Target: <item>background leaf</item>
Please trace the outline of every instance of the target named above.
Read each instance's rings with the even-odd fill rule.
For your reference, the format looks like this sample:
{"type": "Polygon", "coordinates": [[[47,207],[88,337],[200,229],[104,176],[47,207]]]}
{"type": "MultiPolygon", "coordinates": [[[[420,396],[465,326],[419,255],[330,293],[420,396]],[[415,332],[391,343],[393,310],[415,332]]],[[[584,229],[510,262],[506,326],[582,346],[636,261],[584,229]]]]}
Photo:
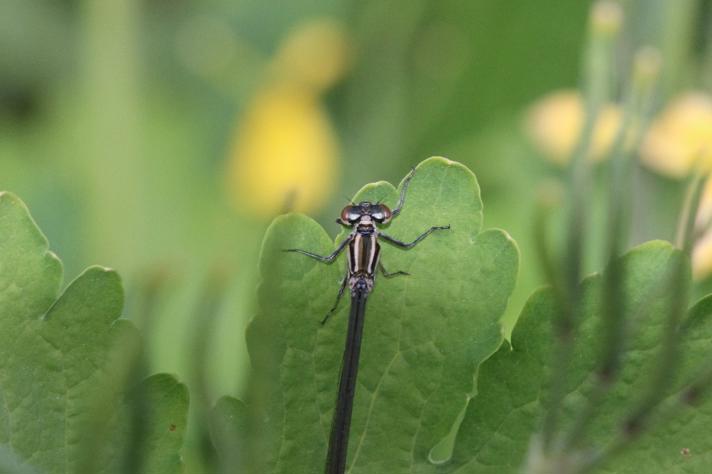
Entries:
{"type": "MultiPolygon", "coordinates": [[[[452,230],[435,233],[409,252],[383,244],[382,261],[389,271],[408,271],[412,276],[389,279],[379,277],[368,303],[349,454],[350,472],[410,472],[427,463],[430,450],[449,433],[472,390],[476,366],[495,351],[502,339],[499,322],[517,277],[518,253],[514,242],[501,230],[482,231],[482,205],[476,178],[465,166],[442,158],[430,158],[419,165],[411,183],[403,212],[384,232],[408,242],[431,226],[451,224],[452,230]]],[[[278,218],[268,230],[263,246],[260,269],[263,280],[259,293],[259,310],[248,331],[248,344],[254,368],[248,402],[254,415],[247,423],[248,472],[314,473],[323,468],[346,326],[348,301],[343,301],[339,311],[322,327],[319,323],[334,301],[341,276],[345,273],[343,255],[334,265],[325,265],[301,255],[282,253],[283,248],[301,248],[327,255],[335,245],[315,221],[300,215],[288,215],[278,218]]],[[[388,183],[381,182],[365,186],[353,200],[381,200],[394,207],[399,192],[388,183]]]]}
{"type": "Polygon", "coordinates": [[[234,398],[225,396],[216,403],[211,417],[212,423],[210,429],[212,438],[219,456],[218,472],[224,473],[239,472],[245,472],[246,468],[244,450],[246,443],[244,436],[248,428],[244,425],[248,418],[247,408],[244,403],[234,398]]]}
{"type": "MultiPolygon", "coordinates": [[[[452,462],[440,471],[463,473],[520,473],[532,436],[538,431],[547,401],[552,358],[552,340],[551,321],[558,313],[552,290],[540,290],[530,298],[512,335],[512,346],[505,345],[481,366],[478,379],[478,394],[471,402],[459,433],[452,462]]],[[[620,433],[626,418],[647,391],[658,364],[666,318],[674,296],[669,284],[671,275],[676,275],[683,255],[668,243],[650,242],[634,249],[623,257],[626,333],[627,337],[622,355],[622,372],[596,413],[585,448],[600,447],[620,433]]],[[[603,470],[618,473],[663,473],[704,472],[712,460],[712,441],[707,434],[712,406],[709,402],[697,409],[684,412],[671,423],[655,425],[630,449],[603,470]]],[[[597,381],[594,373],[602,350],[602,277],[596,275],[585,279],[582,318],[568,372],[563,426],[569,426],[573,417],[580,412],[597,381]]],[[[682,358],[676,376],[665,390],[663,406],[674,407],[683,383],[690,380],[703,367],[708,354],[712,328],[709,322],[712,310],[706,299],[692,310],[683,326],[685,332],[681,348],[682,358]]]]}
{"type": "Polygon", "coordinates": [[[48,249],[47,241],[37,228],[23,203],[11,194],[1,193],[0,198],[0,449],[0,456],[18,468],[45,473],[120,472],[130,459],[140,456],[144,473],[179,472],[182,465],[179,454],[186,422],[187,394],[185,387],[169,376],[162,375],[148,379],[140,390],[148,416],[139,427],[131,425],[132,404],[123,401],[124,383],[131,381],[132,367],[137,358],[138,336],[130,323],[119,319],[123,303],[123,292],[118,274],[110,270],[94,266],[86,270],[59,296],[62,279],[62,264],[48,249]],[[145,442],[141,455],[129,451],[128,434],[141,437],[145,442]]]}

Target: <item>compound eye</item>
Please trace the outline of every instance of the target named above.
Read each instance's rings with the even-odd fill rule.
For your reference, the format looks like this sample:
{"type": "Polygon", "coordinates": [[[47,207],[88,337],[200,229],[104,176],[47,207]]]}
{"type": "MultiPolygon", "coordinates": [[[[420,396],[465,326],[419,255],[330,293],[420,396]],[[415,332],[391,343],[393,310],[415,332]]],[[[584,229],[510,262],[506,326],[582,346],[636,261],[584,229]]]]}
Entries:
{"type": "Polygon", "coordinates": [[[355,206],[346,206],[341,213],[341,220],[345,223],[354,224],[360,220],[361,214],[359,208],[355,206]]]}
{"type": "Polygon", "coordinates": [[[392,215],[390,209],[386,206],[382,204],[376,206],[376,208],[371,214],[373,219],[380,223],[388,222],[391,218],[392,215]]]}

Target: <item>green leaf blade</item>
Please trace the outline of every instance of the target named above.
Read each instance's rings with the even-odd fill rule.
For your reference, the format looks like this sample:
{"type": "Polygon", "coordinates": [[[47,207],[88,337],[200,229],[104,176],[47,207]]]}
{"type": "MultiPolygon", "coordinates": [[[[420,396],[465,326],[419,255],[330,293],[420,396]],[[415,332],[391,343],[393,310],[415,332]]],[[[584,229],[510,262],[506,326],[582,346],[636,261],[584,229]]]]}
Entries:
{"type": "Polygon", "coordinates": [[[0,195],[0,260],[0,296],[3,302],[2,317],[5,324],[20,325],[29,319],[39,318],[56,300],[62,280],[62,269],[61,262],[49,249],[49,245],[46,239],[37,228],[22,200],[9,193],[3,191],[0,195]]]}
{"type": "MultiPolygon", "coordinates": [[[[61,262],[48,249],[48,242],[37,227],[24,204],[10,193],[0,193],[0,465],[9,472],[37,472],[45,474],[98,472],[113,473],[123,472],[131,443],[121,435],[131,432],[130,417],[134,408],[125,401],[126,384],[132,381],[139,345],[138,334],[131,324],[120,318],[123,306],[123,290],[120,278],[113,270],[92,266],[78,277],[58,296],[62,278],[61,262]]],[[[145,472],[179,472],[182,468],[180,457],[188,401],[185,387],[167,376],[156,376],[145,381],[145,402],[152,413],[142,431],[146,433],[146,451],[142,457],[145,472]]]]}
{"type": "MultiPolygon", "coordinates": [[[[382,261],[388,272],[405,271],[411,275],[388,279],[379,275],[368,302],[357,393],[354,406],[349,457],[350,472],[420,472],[429,468],[428,453],[450,430],[472,390],[476,367],[497,349],[502,340],[499,322],[516,279],[519,254],[515,244],[503,231],[482,231],[482,206],[479,187],[473,174],[466,167],[443,158],[432,158],[418,165],[401,214],[383,231],[389,235],[410,242],[431,226],[451,224],[450,231],[436,231],[409,252],[382,243],[382,261]]],[[[248,452],[256,456],[266,452],[268,459],[252,461],[247,472],[318,472],[323,469],[348,315],[348,295],[323,327],[319,323],[333,303],[345,269],[344,257],[328,266],[302,255],[282,252],[286,248],[300,248],[325,255],[335,248],[323,229],[306,217],[291,215],[278,218],[265,235],[261,264],[260,307],[247,335],[254,371],[248,403],[257,414],[247,428],[248,452]]],[[[353,200],[381,201],[394,208],[399,192],[387,182],[366,185],[353,200]]],[[[339,242],[347,236],[343,231],[335,241],[339,242]]]]}
{"type": "MultiPolygon", "coordinates": [[[[504,347],[482,365],[478,379],[478,393],[471,403],[461,426],[452,462],[442,468],[442,472],[461,473],[519,473],[526,462],[532,438],[537,432],[547,403],[551,371],[553,334],[550,323],[557,312],[557,303],[551,290],[540,290],[530,298],[512,335],[512,348],[504,347]]],[[[666,242],[649,242],[633,249],[623,257],[626,337],[622,358],[622,372],[597,409],[582,449],[602,448],[622,432],[624,422],[647,391],[658,367],[667,316],[675,296],[669,289],[670,278],[679,275],[680,264],[687,265],[685,256],[666,242]]],[[[710,402],[694,413],[690,411],[672,423],[654,424],[669,421],[655,416],[651,421],[653,428],[627,451],[604,468],[604,472],[628,473],[649,472],[704,472],[703,466],[709,466],[712,443],[703,426],[709,426],[710,402]],[[696,456],[681,455],[682,448],[695,449],[696,456]]],[[[583,282],[582,317],[568,374],[562,424],[569,427],[584,406],[597,384],[596,371],[602,348],[602,277],[594,274],[583,282]]],[[[662,409],[676,407],[681,388],[702,365],[708,356],[712,327],[708,324],[712,307],[705,300],[691,310],[683,326],[687,328],[681,343],[681,364],[676,375],[662,394],[662,409]]]]}

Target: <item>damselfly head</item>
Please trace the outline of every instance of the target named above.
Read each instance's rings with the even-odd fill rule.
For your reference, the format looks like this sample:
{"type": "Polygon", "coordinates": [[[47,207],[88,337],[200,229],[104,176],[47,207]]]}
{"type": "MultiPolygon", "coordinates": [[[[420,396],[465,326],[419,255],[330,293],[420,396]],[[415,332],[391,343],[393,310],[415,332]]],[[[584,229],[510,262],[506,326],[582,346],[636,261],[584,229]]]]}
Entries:
{"type": "Polygon", "coordinates": [[[372,220],[380,224],[387,223],[392,218],[392,212],[386,205],[378,203],[372,203],[367,201],[363,201],[355,205],[349,205],[343,208],[340,218],[343,223],[349,225],[355,225],[365,218],[372,220]]]}

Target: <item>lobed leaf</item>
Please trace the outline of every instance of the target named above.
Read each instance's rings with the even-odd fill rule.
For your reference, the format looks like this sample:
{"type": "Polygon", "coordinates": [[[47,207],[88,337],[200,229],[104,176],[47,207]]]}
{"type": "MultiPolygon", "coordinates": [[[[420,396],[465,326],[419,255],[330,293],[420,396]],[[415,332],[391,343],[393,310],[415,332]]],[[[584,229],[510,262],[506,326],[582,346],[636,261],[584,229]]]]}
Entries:
{"type": "MultiPolygon", "coordinates": [[[[505,345],[490,359],[482,364],[478,379],[478,394],[471,402],[459,432],[453,458],[449,464],[433,471],[453,473],[520,473],[527,460],[533,436],[538,432],[547,401],[553,354],[551,322],[558,310],[553,292],[547,289],[536,292],[528,301],[513,332],[511,346],[505,345]]],[[[665,242],[650,242],[634,249],[622,257],[621,265],[624,270],[623,300],[626,341],[621,356],[622,372],[595,411],[585,442],[576,448],[581,456],[606,445],[623,432],[625,421],[648,390],[659,364],[668,313],[676,295],[671,291],[670,278],[678,275],[679,266],[687,263],[682,253],[665,242]]],[[[712,417],[712,403],[708,402],[693,410],[683,411],[679,404],[679,392],[700,370],[709,358],[712,335],[712,305],[708,299],[691,309],[681,328],[682,339],[678,369],[666,388],[659,388],[663,402],[640,439],[621,455],[602,467],[602,472],[629,473],[687,473],[706,472],[712,462],[712,437],[708,434],[712,417]],[[669,420],[662,415],[669,412],[680,415],[669,420]]],[[[602,276],[594,275],[584,280],[582,318],[568,372],[562,426],[568,428],[583,409],[599,381],[595,374],[603,348],[602,325],[602,276]]],[[[567,452],[573,459],[577,452],[567,452]]]]}
{"type": "MultiPolygon", "coordinates": [[[[479,364],[495,351],[503,339],[499,322],[517,278],[518,252],[514,242],[501,230],[482,231],[482,201],[475,176],[463,165],[441,158],[430,158],[419,165],[410,186],[403,211],[384,231],[390,235],[409,242],[431,226],[451,224],[451,230],[434,233],[409,252],[382,244],[382,262],[389,272],[406,271],[411,275],[389,279],[379,276],[368,303],[349,454],[349,473],[419,472],[430,467],[429,453],[451,430],[472,391],[475,372],[479,364]]],[[[319,323],[332,305],[345,269],[344,256],[330,266],[301,255],[281,252],[287,248],[302,248],[325,255],[334,250],[334,243],[317,223],[302,215],[291,214],[275,219],[264,239],[260,268],[262,277],[257,314],[248,330],[247,341],[254,369],[247,400],[250,410],[243,411],[244,473],[315,473],[323,469],[348,315],[348,295],[324,327],[319,323]]],[[[353,200],[383,201],[393,208],[399,192],[389,183],[381,182],[365,186],[353,200]]]]}
{"type": "Polygon", "coordinates": [[[142,401],[150,414],[138,429],[130,423],[133,406],[123,399],[124,383],[129,381],[131,361],[135,360],[138,337],[131,323],[119,319],[123,303],[123,292],[119,276],[113,271],[99,267],[90,267],[68,286],[60,296],[62,269],[59,259],[48,250],[48,243],[31,218],[24,204],[10,193],[0,193],[0,465],[4,472],[71,473],[92,472],[112,473],[125,472],[126,460],[139,455],[145,473],[179,472],[183,466],[179,455],[186,423],[187,395],[185,387],[169,376],[151,377],[141,387],[142,401]],[[147,444],[133,452],[126,452],[131,445],[125,434],[141,436],[147,444]]]}
{"type": "MultiPolygon", "coordinates": [[[[419,473],[498,474],[549,471],[534,442],[548,404],[555,338],[550,324],[560,309],[551,289],[536,291],[525,305],[511,339],[491,355],[500,340],[497,323],[512,287],[517,261],[516,247],[499,231],[481,232],[481,206],[476,182],[465,168],[440,159],[430,159],[419,166],[403,214],[386,232],[409,241],[431,224],[453,224],[453,232],[436,234],[411,251],[384,248],[383,261],[391,271],[406,270],[414,276],[391,280],[379,279],[369,303],[349,455],[349,473],[419,473]],[[429,453],[455,423],[456,441],[451,458],[441,463],[430,462],[429,453]],[[478,366],[477,393],[470,401],[458,427],[457,416],[472,389],[473,373],[478,366]]],[[[259,311],[247,334],[255,371],[250,386],[249,409],[238,400],[223,400],[216,413],[239,450],[238,465],[246,472],[320,472],[323,466],[344,331],[346,304],[323,328],[317,323],[332,303],[344,267],[324,265],[302,256],[282,253],[281,249],[298,247],[327,255],[335,246],[317,224],[302,216],[291,215],[278,218],[268,232],[263,246],[259,311]]],[[[575,463],[625,435],[625,422],[649,392],[666,352],[663,347],[670,312],[690,282],[686,256],[666,242],[642,244],[626,254],[615,267],[623,272],[622,301],[625,341],[620,358],[622,371],[594,407],[585,437],[566,456],[575,463]],[[684,280],[671,284],[683,267],[684,280]]],[[[703,473],[712,462],[712,400],[685,411],[680,404],[680,391],[704,369],[712,339],[712,295],[694,306],[681,324],[677,369],[665,387],[656,387],[662,404],[647,421],[640,438],[631,448],[598,469],[603,473],[703,473]]],[[[601,357],[608,349],[603,338],[603,276],[593,275],[582,282],[581,318],[568,371],[561,419],[562,435],[573,427],[601,387],[597,371],[601,357]]],[[[383,198],[390,205],[397,199],[397,191],[386,183],[377,183],[360,190],[355,200],[383,198]]]]}

